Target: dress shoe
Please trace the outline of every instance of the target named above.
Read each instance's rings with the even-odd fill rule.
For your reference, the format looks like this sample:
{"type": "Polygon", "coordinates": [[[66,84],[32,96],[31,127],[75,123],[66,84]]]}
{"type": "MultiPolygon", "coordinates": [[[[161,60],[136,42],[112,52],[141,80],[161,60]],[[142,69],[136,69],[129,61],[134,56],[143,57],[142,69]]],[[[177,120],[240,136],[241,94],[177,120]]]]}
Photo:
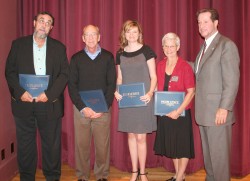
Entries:
{"type": "Polygon", "coordinates": [[[108,181],[108,179],[104,178],[100,179],[96,180],[98,181],[108,181]]]}
{"type": "Polygon", "coordinates": [[[167,181],[176,181],[176,178],[172,177],[171,178],[166,180],[167,181]]]}
{"type": "Polygon", "coordinates": [[[137,174],[135,181],[139,180],[140,172],[139,168],[137,171],[131,171],[132,175],[133,173],[137,174]]]}
{"type": "Polygon", "coordinates": [[[139,173],[140,178],[142,175],[146,177],[148,181],[147,174],[149,173],[148,172],[144,173],[139,173]]]}

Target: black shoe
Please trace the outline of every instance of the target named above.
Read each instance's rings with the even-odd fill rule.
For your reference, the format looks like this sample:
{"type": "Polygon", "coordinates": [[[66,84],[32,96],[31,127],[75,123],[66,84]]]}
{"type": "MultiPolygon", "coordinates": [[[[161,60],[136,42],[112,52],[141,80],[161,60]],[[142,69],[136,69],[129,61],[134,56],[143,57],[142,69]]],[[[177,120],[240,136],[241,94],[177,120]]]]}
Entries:
{"type": "Polygon", "coordinates": [[[166,180],[167,181],[176,181],[176,178],[172,177],[171,178],[166,180]]]}
{"type": "Polygon", "coordinates": [[[135,181],[139,180],[140,170],[138,169],[137,171],[133,171],[130,173],[137,173],[136,180],[135,181]]]}
{"type": "Polygon", "coordinates": [[[147,178],[148,172],[144,173],[141,173],[139,174],[141,178],[141,175],[145,175],[147,178]]]}
{"type": "Polygon", "coordinates": [[[108,179],[104,178],[100,179],[96,180],[98,181],[108,181],[108,179]]]}

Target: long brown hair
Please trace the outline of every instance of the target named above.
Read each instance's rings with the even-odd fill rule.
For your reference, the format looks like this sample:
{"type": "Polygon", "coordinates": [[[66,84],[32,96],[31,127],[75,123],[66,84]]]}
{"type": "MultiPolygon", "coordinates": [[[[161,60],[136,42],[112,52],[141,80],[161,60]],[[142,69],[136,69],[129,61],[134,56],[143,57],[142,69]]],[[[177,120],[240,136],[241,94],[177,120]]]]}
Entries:
{"type": "Polygon", "coordinates": [[[140,25],[137,21],[129,20],[128,20],[125,22],[124,23],[121,30],[119,39],[120,45],[121,50],[122,50],[128,45],[128,41],[126,39],[125,34],[128,30],[129,32],[129,29],[133,27],[137,27],[139,32],[139,36],[138,41],[139,43],[143,44],[142,29],[140,25]]]}

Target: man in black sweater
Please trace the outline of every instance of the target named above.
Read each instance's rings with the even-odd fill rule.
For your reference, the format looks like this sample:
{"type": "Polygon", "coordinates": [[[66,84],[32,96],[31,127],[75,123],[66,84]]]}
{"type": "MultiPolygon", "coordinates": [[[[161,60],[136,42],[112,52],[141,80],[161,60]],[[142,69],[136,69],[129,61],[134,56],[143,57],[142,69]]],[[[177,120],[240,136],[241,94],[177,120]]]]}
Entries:
{"type": "Polygon", "coordinates": [[[75,138],[75,150],[76,170],[76,174],[78,178],[78,181],[84,181],[89,179],[90,175],[90,159],[91,139],[93,134],[95,148],[95,162],[94,171],[97,181],[106,181],[109,173],[110,149],[110,136],[111,108],[114,96],[114,92],[116,87],[116,72],[114,60],[112,53],[100,47],[98,43],[100,40],[100,35],[99,28],[93,25],[89,25],[83,28],[83,32],[82,39],[85,44],[85,48],[73,55],[70,64],[69,92],[72,101],[74,105],[74,116],[75,138]],[[103,113],[105,112],[98,113],[94,111],[89,107],[87,107],[81,99],[79,91],[96,90],[100,88],[103,92],[110,111],[103,113]]]}

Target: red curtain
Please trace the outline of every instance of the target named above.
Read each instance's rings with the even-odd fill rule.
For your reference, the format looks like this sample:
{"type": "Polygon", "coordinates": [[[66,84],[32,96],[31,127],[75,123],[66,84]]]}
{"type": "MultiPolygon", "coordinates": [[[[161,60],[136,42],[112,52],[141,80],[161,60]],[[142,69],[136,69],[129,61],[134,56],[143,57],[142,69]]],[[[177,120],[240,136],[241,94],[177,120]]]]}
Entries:
{"type": "MultiPolygon", "coordinates": [[[[118,38],[120,29],[123,22],[128,19],[137,19],[141,24],[144,31],[144,40],[158,55],[157,60],[161,60],[163,56],[161,45],[161,39],[164,34],[171,31],[176,33],[180,36],[181,42],[180,56],[190,61],[196,60],[195,59],[202,41],[198,33],[196,18],[196,11],[201,8],[210,7],[217,8],[220,14],[219,29],[221,33],[231,38],[237,45],[239,49],[241,61],[240,69],[241,73],[240,86],[236,102],[235,110],[237,119],[233,129],[232,154],[231,160],[232,176],[243,176],[250,173],[250,161],[249,157],[250,147],[250,111],[250,105],[248,95],[250,90],[249,73],[250,62],[246,60],[250,55],[250,51],[248,51],[250,36],[249,31],[250,13],[250,1],[246,0],[237,1],[233,0],[154,0],[147,1],[143,0],[55,0],[51,1],[41,0],[18,0],[19,19],[18,24],[18,31],[20,36],[33,33],[33,17],[37,12],[46,10],[52,13],[55,18],[55,24],[51,36],[63,42],[67,47],[67,52],[69,60],[73,54],[84,46],[81,39],[82,31],[82,27],[88,24],[94,24],[100,27],[101,35],[101,46],[111,51],[114,55],[118,49],[118,38]]],[[[131,165],[127,142],[127,135],[117,131],[118,113],[117,104],[114,100],[113,107],[111,133],[111,164],[116,167],[123,170],[131,170],[131,165]]],[[[63,120],[62,143],[62,159],[73,167],[74,165],[74,136],[72,106],[67,90],[65,90],[65,115],[63,120]]],[[[155,133],[148,135],[148,148],[147,167],[156,167],[161,166],[170,171],[174,170],[171,160],[163,157],[155,156],[153,150],[155,133]]],[[[193,118],[193,124],[195,144],[195,151],[196,157],[190,161],[187,169],[187,173],[192,173],[203,167],[203,160],[200,137],[198,128],[193,118]]],[[[92,154],[92,163],[93,165],[94,154],[92,154]]]]}

